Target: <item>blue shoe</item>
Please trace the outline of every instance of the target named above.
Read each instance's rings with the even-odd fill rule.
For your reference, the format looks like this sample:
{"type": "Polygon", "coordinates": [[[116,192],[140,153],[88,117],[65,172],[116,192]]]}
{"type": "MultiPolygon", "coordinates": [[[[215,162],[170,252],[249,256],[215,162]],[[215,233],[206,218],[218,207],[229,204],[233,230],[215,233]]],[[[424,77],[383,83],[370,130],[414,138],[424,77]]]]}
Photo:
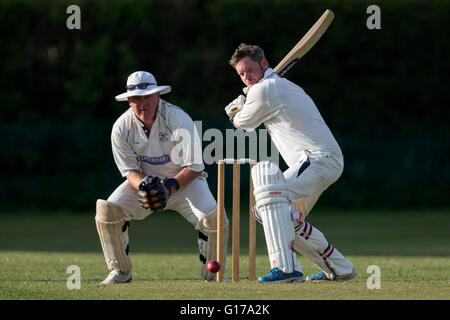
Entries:
{"type": "Polygon", "coordinates": [[[319,271],[318,273],[311,275],[310,275],[305,278],[305,281],[310,281],[325,280],[329,280],[326,275],[323,271],[319,271]]]}
{"type": "Polygon", "coordinates": [[[299,282],[304,282],[303,273],[294,270],[292,273],[285,273],[281,271],[281,270],[277,268],[273,268],[264,276],[258,278],[259,283],[282,283],[299,282]]]}

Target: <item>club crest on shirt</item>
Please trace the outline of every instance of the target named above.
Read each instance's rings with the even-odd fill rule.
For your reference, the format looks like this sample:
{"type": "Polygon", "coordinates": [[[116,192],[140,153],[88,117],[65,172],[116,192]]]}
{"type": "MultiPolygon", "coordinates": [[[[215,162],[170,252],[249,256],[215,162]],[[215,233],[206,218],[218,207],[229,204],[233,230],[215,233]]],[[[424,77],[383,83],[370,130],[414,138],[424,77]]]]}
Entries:
{"type": "Polygon", "coordinates": [[[159,132],[159,140],[162,142],[167,142],[168,140],[168,134],[165,132],[159,132]]]}

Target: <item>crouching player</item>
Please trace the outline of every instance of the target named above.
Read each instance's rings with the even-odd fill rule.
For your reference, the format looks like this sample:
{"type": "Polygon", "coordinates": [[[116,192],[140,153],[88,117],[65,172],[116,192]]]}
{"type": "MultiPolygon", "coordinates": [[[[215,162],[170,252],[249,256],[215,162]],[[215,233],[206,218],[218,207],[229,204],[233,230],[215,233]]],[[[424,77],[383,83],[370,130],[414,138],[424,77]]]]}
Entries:
{"type": "MultiPolygon", "coordinates": [[[[216,260],[216,235],[217,221],[216,214],[217,204],[207,184],[201,150],[201,143],[192,120],[185,111],[161,99],[160,95],[171,91],[170,86],[158,86],[153,75],[147,72],[139,71],[130,75],[127,81],[126,92],[115,97],[117,101],[128,101],[129,107],[118,119],[113,126],[111,138],[113,155],[117,166],[125,180],[106,200],[97,200],[95,220],[107,266],[110,272],[102,284],[126,283],[132,280],[132,265],[129,253],[129,244],[128,229],[130,220],[142,220],[152,213],[169,209],[177,212],[197,230],[201,264],[200,277],[209,282],[216,276],[207,270],[207,263],[211,260],[216,260]]],[[[225,247],[228,240],[228,221],[225,221],[225,247]]]]}

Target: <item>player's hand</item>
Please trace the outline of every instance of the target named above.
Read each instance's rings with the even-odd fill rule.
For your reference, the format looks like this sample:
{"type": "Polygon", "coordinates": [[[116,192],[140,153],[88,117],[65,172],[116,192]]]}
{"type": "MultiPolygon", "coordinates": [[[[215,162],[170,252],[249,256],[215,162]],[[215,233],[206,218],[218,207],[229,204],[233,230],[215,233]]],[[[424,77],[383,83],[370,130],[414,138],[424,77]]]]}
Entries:
{"type": "Polygon", "coordinates": [[[230,119],[234,118],[235,114],[240,111],[245,103],[245,99],[246,99],[244,95],[239,95],[238,97],[225,107],[225,110],[230,119]]]}
{"type": "Polygon", "coordinates": [[[165,207],[167,203],[167,195],[163,185],[159,177],[148,176],[143,179],[139,185],[138,200],[141,206],[142,207],[148,210],[152,210],[153,212],[157,212],[162,211],[165,207]]]}
{"type": "Polygon", "coordinates": [[[167,204],[167,202],[170,196],[179,189],[179,185],[177,180],[172,178],[170,179],[166,178],[162,180],[158,177],[148,176],[142,180],[139,186],[138,196],[138,200],[141,206],[146,209],[151,210],[154,212],[159,212],[164,210],[167,204]]]}
{"type": "Polygon", "coordinates": [[[165,188],[168,194],[168,198],[169,197],[174,193],[179,190],[179,181],[174,178],[169,178],[165,177],[162,181],[163,185],[165,188]]]}

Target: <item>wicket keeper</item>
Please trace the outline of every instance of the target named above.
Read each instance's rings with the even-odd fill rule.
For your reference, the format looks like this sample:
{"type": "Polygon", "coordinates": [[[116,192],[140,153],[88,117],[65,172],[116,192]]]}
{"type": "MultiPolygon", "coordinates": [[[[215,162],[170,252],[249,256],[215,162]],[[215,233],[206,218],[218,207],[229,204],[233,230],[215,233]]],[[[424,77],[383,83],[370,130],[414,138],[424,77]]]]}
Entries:
{"type": "MultiPolygon", "coordinates": [[[[129,241],[128,232],[130,220],[142,220],[152,213],[169,209],[177,212],[197,230],[201,264],[200,276],[202,280],[213,281],[215,276],[207,270],[207,263],[216,258],[217,204],[208,187],[201,149],[201,142],[193,122],[187,113],[180,108],[160,98],[160,95],[170,93],[171,86],[159,86],[151,72],[138,71],[131,74],[127,79],[126,92],[114,97],[118,101],[128,101],[129,108],[113,124],[111,138],[113,157],[122,176],[127,179],[105,200],[97,200],[95,220],[107,266],[110,272],[102,284],[128,283],[132,280],[132,264],[129,255],[129,241]]],[[[228,240],[228,221],[225,220],[225,248],[228,240]]],[[[165,239],[160,239],[162,247],[165,239]]]]}

